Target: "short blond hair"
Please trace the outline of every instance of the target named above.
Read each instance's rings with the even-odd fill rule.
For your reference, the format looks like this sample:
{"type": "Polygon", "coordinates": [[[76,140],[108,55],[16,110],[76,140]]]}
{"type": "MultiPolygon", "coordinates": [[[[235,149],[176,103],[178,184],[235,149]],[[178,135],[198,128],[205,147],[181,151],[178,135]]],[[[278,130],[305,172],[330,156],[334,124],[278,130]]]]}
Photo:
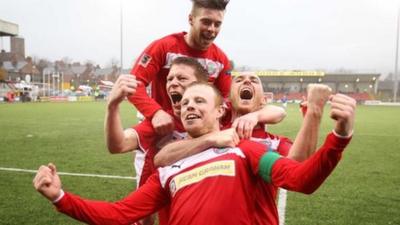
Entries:
{"type": "Polygon", "coordinates": [[[210,84],[206,82],[195,82],[191,84],[186,88],[185,92],[191,88],[197,86],[204,86],[209,87],[213,90],[215,97],[215,106],[219,106],[223,105],[223,98],[219,90],[212,84],[210,84]]]}

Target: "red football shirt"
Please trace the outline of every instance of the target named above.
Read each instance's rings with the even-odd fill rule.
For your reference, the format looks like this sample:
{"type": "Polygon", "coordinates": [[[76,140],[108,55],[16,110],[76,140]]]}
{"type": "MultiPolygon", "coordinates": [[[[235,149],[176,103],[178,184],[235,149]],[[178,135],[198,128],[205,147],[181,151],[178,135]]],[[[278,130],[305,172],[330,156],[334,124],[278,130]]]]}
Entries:
{"type": "Polygon", "coordinates": [[[136,221],[170,203],[171,207],[170,225],[188,224],[200,225],[207,224],[213,225],[228,224],[254,224],[253,208],[254,209],[255,194],[248,190],[253,190],[257,184],[257,177],[261,176],[267,182],[292,190],[309,194],[316,190],[333,170],[339,161],[343,150],[350,140],[339,138],[334,135],[330,134],[321,148],[309,159],[301,163],[284,158],[280,158],[276,153],[265,153],[265,145],[249,141],[242,141],[237,148],[211,148],[205,151],[181,160],[171,166],[158,169],[158,172],[150,177],[147,183],[124,199],[115,203],[86,200],[74,195],[67,193],[55,204],[59,211],[81,221],[92,224],[129,224],[136,221]]]}
{"type": "Polygon", "coordinates": [[[187,45],[184,39],[185,32],[182,32],[169,35],[153,42],[145,49],[139,58],[135,63],[130,73],[134,75],[143,83],[138,86],[136,93],[128,97],[129,101],[133,103],[138,110],[147,118],[151,118],[156,111],[160,109],[169,110],[171,109],[170,101],[166,91],[166,79],[173,59],[182,56],[186,56],[196,58],[207,70],[209,74],[209,82],[213,83],[221,92],[224,97],[228,96],[231,83],[230,68],[229,60],[223,51],[213,43],[208,49],[203,51],[193,49],[187,45]],[[147,95],[145,87],[151,83],[151,98],[147,95]]]}

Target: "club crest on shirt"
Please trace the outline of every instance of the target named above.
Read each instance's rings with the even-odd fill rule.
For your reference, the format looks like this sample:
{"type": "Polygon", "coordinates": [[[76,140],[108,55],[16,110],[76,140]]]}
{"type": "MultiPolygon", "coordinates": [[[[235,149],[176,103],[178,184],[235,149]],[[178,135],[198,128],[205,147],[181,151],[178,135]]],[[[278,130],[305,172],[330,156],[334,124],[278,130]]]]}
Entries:
{"type": "MultiPolygon", "coordinates": [[[[224,65],[221,62],[212,60],[207,58],[194,58],[208,71],[209,77],[209,81],[213,82],[218,76],[220,72],[224,69],[224,65]]],[[[178,57],[187,56],[179,53],[169,52],[166,55],[166,62],[163,68],[165,68],[169,69],[171,65],[173,60],[178,57]]]]}
{"type": "Polygon", "coordinates": [[[219,72],[217,68],[218,67],[216,63],[215,62],[210,60],[206,60],[206,68],[211,77],[216,77],[218,72],[219,72]]]}
{"type": "Polygon", "coordinates": [[[215,148],[213,149],[214,153],[218,154],[222,154],[228,151],[230,149],[228,148],[215,148]]]}
{"type": "Polygon", "coordinates": [[[145,53],[144,53],[141,58],[139,64],[140,65],[146,68],[150,62],[152,58],[151,57],[151,56],[145,53]]]}

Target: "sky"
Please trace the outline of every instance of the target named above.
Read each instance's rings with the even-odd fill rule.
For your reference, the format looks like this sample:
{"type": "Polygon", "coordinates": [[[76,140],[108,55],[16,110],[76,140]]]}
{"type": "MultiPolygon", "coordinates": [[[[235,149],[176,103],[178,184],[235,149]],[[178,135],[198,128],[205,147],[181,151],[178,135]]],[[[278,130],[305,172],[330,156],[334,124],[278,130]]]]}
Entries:
{"type": "MultiPolygon", "coordinates": [[[[292,70],[317,70],[334,71],[342,69],[357,72],[375,72],[384,74],[394,71],[396,47],[397,18],[400,0],[250,0],[230,0],[220,34],[215,42],[238,65],[259,69],[292,70]]],[[[111,65],[112,60],[120,62],[121,38],[121,3],[122,5],[122,25],[123,68],[130,68],[135,60],[149,43],[157,39],[172,33],[190,30],[187,19],[191,6],[190,0],[9,0],[0,0],[0,19],[19,24],[19,35],[25,39],[26,55],[47,59],[53,61],[67,57],[73,61],[85,62],[89,60],[104,67],[111,65]]],[[[8,39],[4,38],[0,42],[0,48],[9,49],[8,39]]]]}

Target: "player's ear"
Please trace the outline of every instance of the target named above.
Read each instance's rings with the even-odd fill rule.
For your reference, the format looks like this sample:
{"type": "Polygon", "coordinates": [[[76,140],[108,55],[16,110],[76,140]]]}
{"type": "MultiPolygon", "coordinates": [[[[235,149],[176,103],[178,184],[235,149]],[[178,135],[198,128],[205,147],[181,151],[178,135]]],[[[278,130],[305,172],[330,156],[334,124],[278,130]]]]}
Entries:
{"type": "Polygon", "coordinates": [[[266,105],[268,101],[267,100],[267,96],[263,95],[263,97],[261,99],[261,106],[265,106],[266,105]]]}
{"type": "Polygon", "coordinates": [[[193,26],[193,23],[194,17],[192,13],[190,13],[188,17],[188,19],[190,26],[193,26]]]}
{"type": "Polygon", "coordinates": [[[217,119],[219,120],[224,116],[225,112],[225,107],[222,105],[220,105],[220,107],[219,105],[217,109],[218,113],[218,118],[217,119]]]}

